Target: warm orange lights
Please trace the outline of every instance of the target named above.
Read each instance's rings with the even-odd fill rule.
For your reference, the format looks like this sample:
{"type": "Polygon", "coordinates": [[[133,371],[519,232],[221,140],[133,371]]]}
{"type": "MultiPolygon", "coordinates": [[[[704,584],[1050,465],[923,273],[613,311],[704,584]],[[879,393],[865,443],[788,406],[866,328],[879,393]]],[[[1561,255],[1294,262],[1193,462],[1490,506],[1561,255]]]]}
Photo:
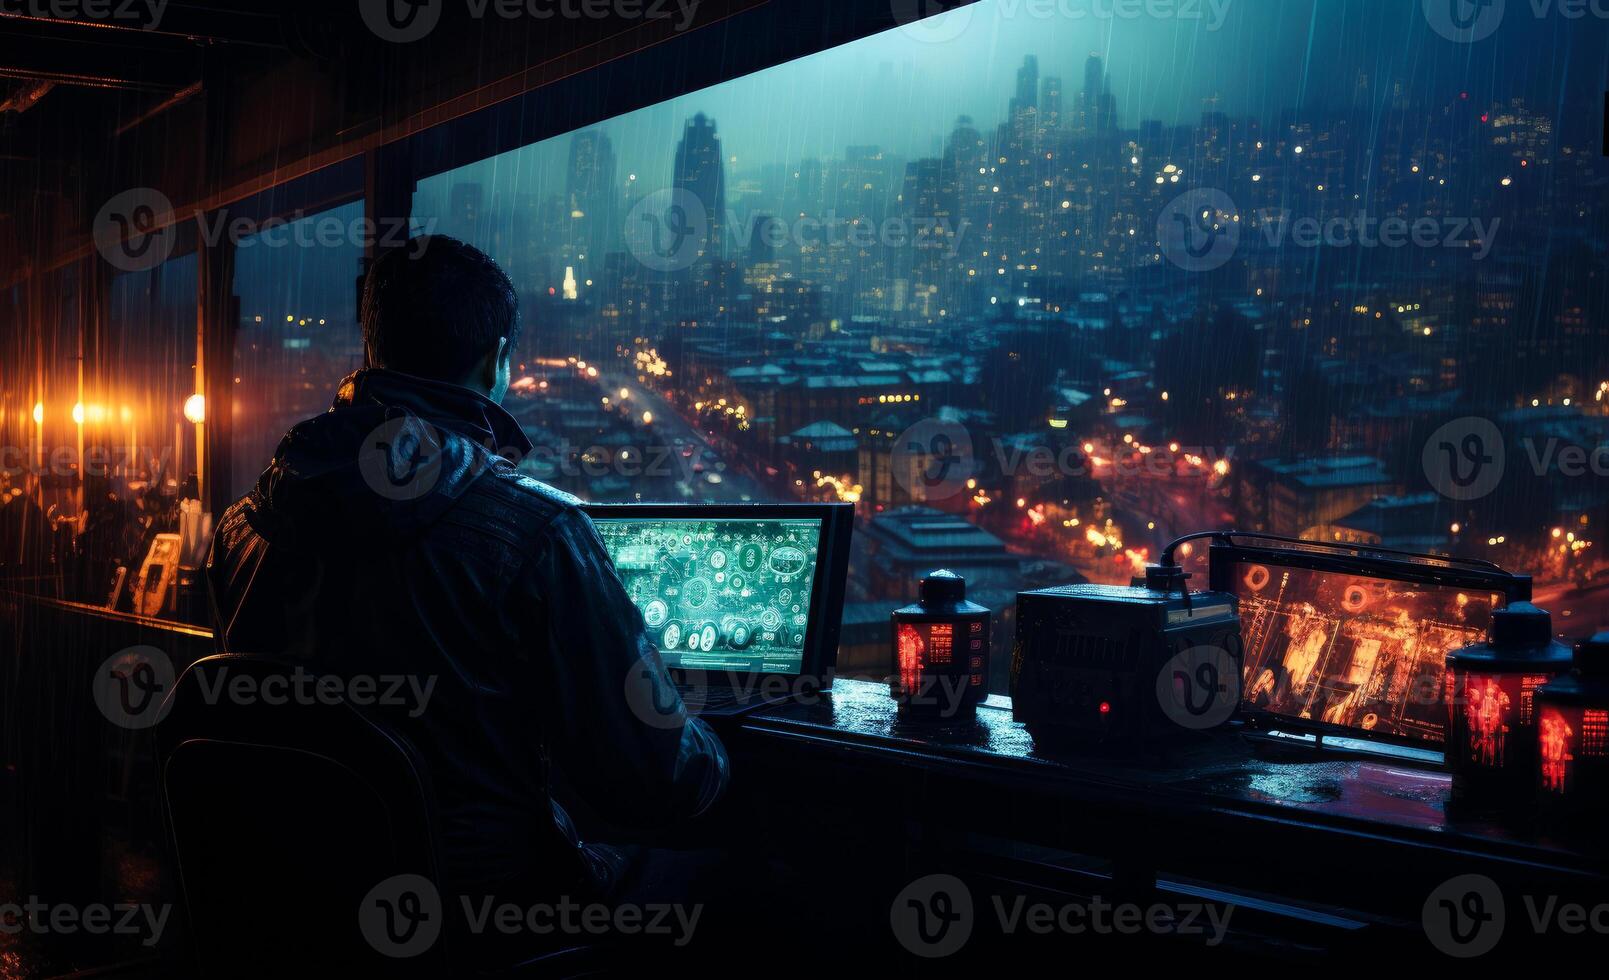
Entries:
{"type": "Polygon", "coordinates": [[[183,414],[191,423],[200,424],[205,421],[205,399],[202,394],[196,393],[187,398],[183,407],[183,414]]]}
{"type": "Polygon", "coordinates": [[[42,402],[36,402],[32,409],[31,417],[35,424],[42,424],[44,419],[44,407],[42,402]]]}

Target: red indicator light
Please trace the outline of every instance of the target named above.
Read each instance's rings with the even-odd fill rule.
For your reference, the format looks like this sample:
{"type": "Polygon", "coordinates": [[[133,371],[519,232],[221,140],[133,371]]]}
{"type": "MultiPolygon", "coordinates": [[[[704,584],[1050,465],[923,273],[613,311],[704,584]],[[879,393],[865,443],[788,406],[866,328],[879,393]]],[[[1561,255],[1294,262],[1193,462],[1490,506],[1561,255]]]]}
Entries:
{"type": "Polygon", "coordinates": [[[1103,700],[1099,705],[1098,711],[1103,715],[1109,714],[1111,710],[1111,703],[1103,700]]]}

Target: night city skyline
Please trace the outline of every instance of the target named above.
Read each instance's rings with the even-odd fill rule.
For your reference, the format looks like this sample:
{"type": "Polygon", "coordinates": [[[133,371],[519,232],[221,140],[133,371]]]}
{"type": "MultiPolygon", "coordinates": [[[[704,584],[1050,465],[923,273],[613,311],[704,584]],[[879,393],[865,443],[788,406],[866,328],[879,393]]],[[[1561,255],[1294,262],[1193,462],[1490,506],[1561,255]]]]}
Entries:
{"type": "MultiPolygon", "coordinates": [[[[1220,97],[1177,125],[1132,115],[1134,67],[1086,53],[1074,70],[1048,47],[1002,69],[998,48],[987,61],[994,111],[954,117],[936,134],[907,123],[836,135],[834,154],[806,152],[766,163],[731,152],[732,134],[769,125],[728,108],[757,75],[422,181],[414,201],[416,226],[476,241],[510,269],[535,328],[533,357],[585,365],[646,386],[688,429],[731,469],[719,487],[683,471],[681,495],[854,500],[874,528],[890,513],[916,505],[962,516],[1016,558],[976,572],[1005,601],[1033,572],[1124,581],[1174,533],[1226,526],[1497,560],[1550,582],[1587,581],[1598,564],[1590,530],[1608,502],[1591,478],[1563,476],[1538,447],[1600,445],[1609,366],[1591,337],[1605,309],[1605,160],[1555,115],[1568,97],[1541,106],[1472,70],[1435,88],[1347,69],[1351,101],[1262,113],[1220,97]],[[893,436],[930,425],[955,427],[969,443],[967,484],[922,488],[893,436]],[[1458,466],[1468,420],[1489,422],[1510,446],[1508,472],[1478,497],[1464,497],[1440,466],[1458,466]],[[722,244],[720,256],[655,254],[651,238],[702,207],[690,229],[722,244]],[[1173,224],[1215,246],[1199,255],[1169,234],[1173,224]],[[1033,475],[1021,463],[1037,450],[1060,463],[1033,475]],[[681,114],[675,138],[663,139],[668,113],[681,114]],[[890,148],[924,143],[936,151],[906,155],[890,148]]],[[[536,432],[567,432],[583,397],[552,404],[565,372],[531,369],[543,396],[527,407],[536,432]]],[[[576,493],[650,499],[665,488],[571,474],[576,493]]],[[[615,400],[596,430],[630,442],[651,437],[615,400]]],[[[879,44],[929,54],[898,31],[842,49],[873,64],[879,44]]],[[[811,83],[810,60],[764,73],[774,90],[811,83]]],[[[1446,56],[1415,34],[1419,54],[1446,56]]],[[[895,573],[865,579],[899,588],[895,573]]]]}

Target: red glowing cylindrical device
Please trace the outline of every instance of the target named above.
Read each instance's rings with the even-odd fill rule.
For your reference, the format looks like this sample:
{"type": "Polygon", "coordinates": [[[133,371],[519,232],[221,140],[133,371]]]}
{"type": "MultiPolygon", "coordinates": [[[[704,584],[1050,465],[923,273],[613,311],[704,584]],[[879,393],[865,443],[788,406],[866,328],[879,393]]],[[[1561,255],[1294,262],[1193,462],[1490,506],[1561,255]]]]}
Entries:
{"type": "Polygon", "coordinates": [[[1551,615],[1528,602],[1516,602],[1493,612],[1486,642],[1469,645],[1448,655],[1446,676],[1449,717],[1446,762],[1454,777],[1454,797],[1464,801],[1518,805],[1529,800],[1537,775],[1537,731],[1534,699],[1537,689],[1570,668],[1570,648],[1552,638],[1551,615]]]}
{"type": "Polygon", "coordinates": [[[1535,700],[1538,719],[1538,789],[1545,807],[1553,814],[1569,818],[1584,818],[1598,825],[1609,813],[1609,632],[1601,632],[1576,646],[1573,670],[1552,681],[1537,691],[1535,700]]]}

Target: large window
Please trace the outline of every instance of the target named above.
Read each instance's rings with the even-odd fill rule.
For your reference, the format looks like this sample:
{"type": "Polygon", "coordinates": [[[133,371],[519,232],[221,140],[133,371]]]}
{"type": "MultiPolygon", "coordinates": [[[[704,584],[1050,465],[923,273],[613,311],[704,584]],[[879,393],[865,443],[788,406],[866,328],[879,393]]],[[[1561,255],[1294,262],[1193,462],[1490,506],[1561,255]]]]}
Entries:
{"type": "Polygon", "coordinates": [[[328,409],[341,378],[362,366],[363,346],[356,314],[357,283],[361,274],[362,239],[345,231],[362,226],[363,204],[356,201],[244,237],[235,245],[234,288],[239,314],[233,345],[231,404],[230,499],[236,499],[252,488],[287,429],[328,409]]]}
{"type": "Polygon", "coordinates": [[[1125,582],[1176,533],[1230,527],[1486,558],[1537,575],[1545,603],[1585,627],[1605,620],[1604,592],[1593,589],[1609,502],[1603,475],[1609,377],[1606,161],[1598,147],[1609,23],[1526,5],[1452,5],[1473,21],[1424,3],[1276,0],[1128,6],[1072,2],[1061,4],[982,3],[421,180],[412,207],[416,225],[476,242],[506,266],[521,291],[527,329],[511,406],[539,447],[527,469],[591,500],[853,500],[862,519],[845,634],[847,664],[886,662],[886,613],[928,568],[955,567],[980,601],[1007,614],[1017,588],[1073,581],[1125,582]]]}

